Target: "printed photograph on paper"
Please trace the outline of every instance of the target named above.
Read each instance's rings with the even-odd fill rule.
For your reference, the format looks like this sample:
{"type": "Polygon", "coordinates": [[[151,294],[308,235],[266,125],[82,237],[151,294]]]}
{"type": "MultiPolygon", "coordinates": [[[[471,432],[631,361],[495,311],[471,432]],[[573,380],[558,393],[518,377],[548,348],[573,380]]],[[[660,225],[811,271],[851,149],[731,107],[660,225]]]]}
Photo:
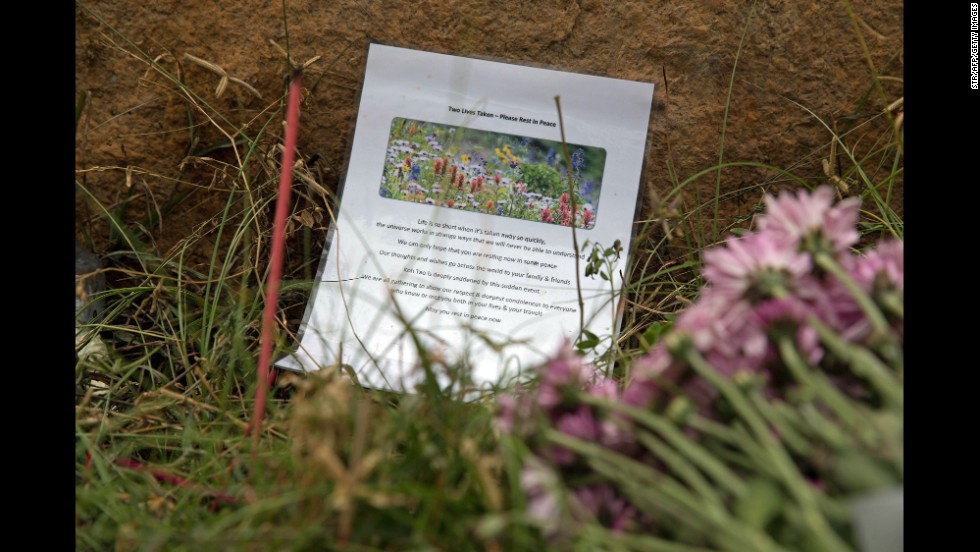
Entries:
{"type": "Polygon", "coordinates": [[[569,168],[560,142],[401,118],[393,118],[379,194],[386,198],[557,225],[570,226],[573,222],[578,229],[592,229],[597,219],[606,151],[602,148],[568,143],[571,168],[571,187],[569,183],[569,168]]]}

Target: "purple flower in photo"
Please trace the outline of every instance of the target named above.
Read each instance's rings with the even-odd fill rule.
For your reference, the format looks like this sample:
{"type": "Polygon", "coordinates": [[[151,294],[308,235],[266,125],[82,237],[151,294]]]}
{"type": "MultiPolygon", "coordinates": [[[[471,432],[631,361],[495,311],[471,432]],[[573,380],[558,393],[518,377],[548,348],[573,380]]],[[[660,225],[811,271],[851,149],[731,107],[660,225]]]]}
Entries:
{"type": "Polygon", "coordinates": [[[586,164],[585,159],[585,152],[582,148],[578,148],[571,156],[572,167],[575,171],[577,176],[581,176],[581,170],[585,168],[586,164]]]}
{"type": "Polygon", "coordinates": [[[428,190],[421,186],[415,181],[410,181],[407,188],[410,193],[415,194],[421,193],[424,194],[428,193],[428,190]]]}

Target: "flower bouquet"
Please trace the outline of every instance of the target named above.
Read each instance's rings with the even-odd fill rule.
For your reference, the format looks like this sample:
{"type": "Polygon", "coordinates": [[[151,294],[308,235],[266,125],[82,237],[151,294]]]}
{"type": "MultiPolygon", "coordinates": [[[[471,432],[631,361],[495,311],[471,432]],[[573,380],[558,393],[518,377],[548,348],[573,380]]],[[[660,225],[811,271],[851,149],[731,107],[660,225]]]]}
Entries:
{"type": "Polygon", "coordinates": [[[704,252],[704,286],[697,301],[679,314],[671,330],[628,366],[621,382],[607,377],[568,348],[540,367],[537,382],[500,398],[498,426],[524,454],[521,480],[528,517],[551,541],[597,549],[650,550],[815,551],[868,550],[861,527],[854,522],[854,501],[875,491],[900,487],[903,480],[903,241],[888,238],[865,252],[856,252],[859,201],[850,198],[835,204],[831,188],[766,196],[767,212],[756,219],[757,230],[704,252]]]}

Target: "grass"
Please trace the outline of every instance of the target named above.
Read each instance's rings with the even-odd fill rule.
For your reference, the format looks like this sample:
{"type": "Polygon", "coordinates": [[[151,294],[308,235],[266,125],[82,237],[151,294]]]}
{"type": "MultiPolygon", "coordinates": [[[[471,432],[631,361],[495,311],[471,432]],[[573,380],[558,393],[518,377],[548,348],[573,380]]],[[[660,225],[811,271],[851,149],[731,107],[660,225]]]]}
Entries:
{"type": "MultiPolygon", "coordinates": [[[[89,327],[107,344],[108,356],[81,359],[76,366],[76,548],[90,550],[195,550],[208,548],[255,550],[539,550],[549,546],[527,514],[519,477],[527,451],[523,443],[494,429],[494,399],[461,400],[466,366],[447,366],[424,354],[426,365],[456,375],[451,384],[440,387],[433,378],[412,397],[360,390],[337,371],[326,370],[304,377],[285,373],[275,381],[258,445],[244,435],[252,409],[272,204],[279,172],[277,149],[285,95],[269,100],[244,123],[209,102],[214,82],[192,82],[101,20],[110,39],[160,79],[158,84],[186,105],[188,163],[154,176],[175,183],[166,199],[148,195],[143,213],[129,208],[141,192],[134,184],[115,202],[100,200],[86,181],[88,173],[111,171],[130,182],[139,167],[87,167],[79,171],[75,189],[87,208],[82,240],[105,244],[106,313],[89,327]],[[194,227],[166,251],[156,247],[155,229],[204,197],[222,201],[219,215],[194,227]],[[225,175],[216,185],[211,174],[225,175]]],[[[625,314],[618,346],[609,349],[623,367],[643,353],[699,291],[700,250],[728,233],[749,227],[753,210],[723,218],[718,207],[735,195],[817,184],[793,171],[749,160],[723,162],[725,118],[718,163],[681,180],[676,174],[654,210],[640,215],[620,310],[625,314]],[[741,169],[763,170],[769,176],[747,189],[722,191],[721,173],[741,169]],[[692,205],[691,188],[714,175],[716,194],[692,205]]],[[[864,230],[868,238],[904,234],[896,188],[903,175],[903,133],[894,100],[885,97],[879,82],[886,70],[876,74],[865,96],[869,98],[842,126],[810,114],[826,128],[829,140],[813,157],[827,160],[826,178],[843,194],[865,197],[864,230]]],[[[308,166],[295,169],[301,183],[291,215],[277,352],[290,349],[336,200],[308,166]]],[[[584,528],[579,549],[660,550],[702,550],[649,537],[612,535],[596,525],[584,528]]],[[[651,475],[641,467],[621,465],[596,453],[597,470],[633,470],[640,479],[651,475]]],[[[86,96],[81,94],[76,105],[76,129],[85,118],[86,96]]],[[[707,458],[706,465],[728,482],[725,472],[707,458]]],[[[88,17],[100,16],[82,5],[88,17]]]]}

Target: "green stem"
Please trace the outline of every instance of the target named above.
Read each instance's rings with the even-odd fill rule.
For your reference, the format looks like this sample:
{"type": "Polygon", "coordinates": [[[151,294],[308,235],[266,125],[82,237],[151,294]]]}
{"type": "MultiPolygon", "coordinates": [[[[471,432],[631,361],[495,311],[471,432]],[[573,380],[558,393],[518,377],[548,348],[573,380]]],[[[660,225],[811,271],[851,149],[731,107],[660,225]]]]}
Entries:
{"type": "Polygon", "coordinates": [[[853,404],[828,381],[815,372],[802,358],[796,348],[791,335],[782,335],[777,338],[777,347],[785,365],[797,380],[807,387],[829,407],[843,424],[858,435],[861,441],[873,444],[873,439],[874,432],[869,420],[854,408],[853,404]]]}
{"type": "Polygon", "coordinates": [[[737,66],[747,33],[752,14],[754,12],[755,2],[749,8],[749,14],[742,32],[738,48],[736,52],[730,79],[724,112],[719,151],[718,168],[716,178],[716,187],[714,201],[713,241],[718,241],[718,226],[719,210],[721,191],[720,187],[721,175],[721,167],[723,158],[729,111],[731,103],[731,99],[734,86],[734,80],[737,66]]]}
{"type": "Polygon", "coordinates": [[[674,450],[663,441],[647,431],[637,431],[637,438],[654,456],[663,461],[666,466],[682,480],[705,501],[705,508],[711,510],[713,515],[718,515],[724,510],[724,503],[722,498],[689,460],[674,450]]]}
{"type": "Polygon", "coordinates": [[[584,333],[584,319],[585,309],[580,279],[580,253],[576,235],[575,214],[576,209],[573,182],[571,174],[571,170],[572,164],[566,141],[562,113],[560,105],[560,97],[556,95],[555,99],[558,115],[563,152],[566,160],[570,199],[572,212],[571,229],[575,259],[575,265],[576,285],[580,316],[580,326],[579,339],[584,333]]]}
{"type": "MultiPolygon", "coordinates": [[[[606,370],[607,377],[611,377],[614,363],[616,358],[618,358],[620,351],[618,344],[617,319],[617,310],[618,304],[616,298],[617,295],[615,286],[614,275],[614,264],[607,258],[606,263],[609,276],[609,281],[611,289],[611,315],[612,313],[609,359],[606,370]]],[[[617,253],[616,259],[619,260],[619,254],[617,253]]],[[[628,377],[628,372],[623,376],[628,377]]],[[[623,284],[625,287],[625,280],[623,284]]]]}
{"type": "Polygon", "coordinates": [[[573,438],[555,430],[547,430],[546,439],[585,456],[595,471],[619,484],[621,490],[641,507],[651,506],[671,512],[682,523],[688,524],[725,550],[738,551],[746,550],[780,552],[784,550],[763,533],[752,529],[732,518],[727,511],[710,508],[675,479],[645,464],[610,451],[597,444],[573,438]]]}
{"type": "Polygon", "coordinates": [[[895,315],[904,320],[904,304],[901,295],[897,292],[888,292],[880,294],[879,299],[883,307],[895,315]]]}
{"type": "MultiPolygon", "coordinates": [[[[776,468],[784,484],[799,505],[806,530],[814,538],[817,549],[829,552],[833,551],[850,550],[849,546],[835,533],[821,513],[814,494],[802,477],[786,450],[780,445],[762,419],[732,382],[724,378],[711,366],[705,360],[689,342],[681,343],[675,340],[672,347],[668,341],[668,347],[679,354],[698,374],[718,389],[736,411],[745,421],[756,438],[766,451],[776,468]]],[[[678,335],[677,339],[684,339],[678,335]]]]}
{"type": "MultiPolygon", "coordinates": [[[[581,399],[584,403],[609,409],[615,412],[624,414],[646,427],[656,432],[690,461],[710,476],[727,491],[736,496],[742,496],[747,490],[746,484],[735,474],[703,447],[686,435],[675,425],[669,420],[657,414],[618,402],[612,402],[588,395],[582,395],[581,399]]],[[[725,427],[721,427],[721,431],[727,431],[725,427]]]]}
{"type": "Polygon", "coordinates": [[[643,535],[623,533],[614,533],[604,528],[593,525],[587,525],[583,530],[582,536],[595,543],[591,549],[603,549],[618,550],[622,548],[609,547],[611,543],[618,543],[624,545],[630,550],[635,550],[645,552],[715,552],[715,549],[704,548],[700,546],[696,546],[679,543],[647,535],[643,535]]]}
{"type": "Polygon", "coordinates": [[[799,434],[785,415],[785,413],[781,412],[771,403],[757,390],[752,390],[747,393],[750,400],[769,424],[776,428],[780,436],[790,449],[800,456],[805,456],[810,453],[811,447],[805,438],[799,434]]]}
{"type": "Polygon", "coordinates": [[[848,343],[833,330],[814,317],[809,317],[806,322],[818,333],[821,340],[828,348],[832,352],[850,365],[853,372],[860,377],[867,379],[886,401],[900,412],[904,407],[904,395],[903,386],[890,372],[889,368],[865,348],[848,343]]]}
{"type": "Polygon", "coordinates": [[[860,287],[832,257],[826,253],[817,253],[813,257],[816,264],[835,278],[851,293],[860,308],[868,318],[876,332],[881,336],[889,335],[889,328],[884,316],[874,303],[870,296],[866,293],[860,287]]]}
{"type": "Polygon", "coordinates": [[[835,451],[842,451],[857,447],[851,435],[847,434],[840,426],[830,419],[812,403],[806,403],[799,406],[798,409],[802,419],[809,429],[828,446],[835,451]]]}

